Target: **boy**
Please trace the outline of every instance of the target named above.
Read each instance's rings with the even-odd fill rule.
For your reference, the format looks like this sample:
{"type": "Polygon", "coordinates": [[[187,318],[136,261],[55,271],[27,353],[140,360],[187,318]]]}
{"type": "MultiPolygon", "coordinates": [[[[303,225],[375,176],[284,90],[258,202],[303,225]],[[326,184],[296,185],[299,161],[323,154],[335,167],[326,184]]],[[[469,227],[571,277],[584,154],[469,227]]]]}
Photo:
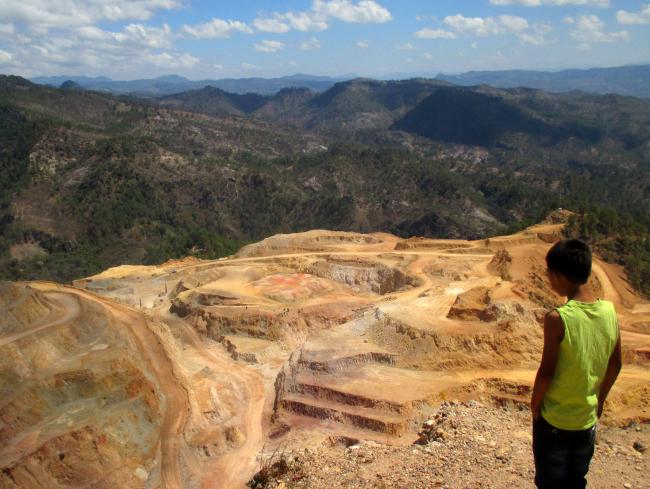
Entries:
{"type": "Polygon", "coordinates": [[[533,449],[536,471],[535,482],[538,488],[585,488],[588,469],[594,450],[596,424],[602,413],[604,402],[621,369],[621,343],[616,313],[612,303],[597,299],[585,285],[591,273],[592,258],[589,246],[580,240],[568,239],[556,243],[549,251],[546,257],[548,278],[554,291],[568,299],[566,304],[548,313],[544,323],[544,343],[542,359],[535,381],[531,403],[533,422],[533,449]]]}

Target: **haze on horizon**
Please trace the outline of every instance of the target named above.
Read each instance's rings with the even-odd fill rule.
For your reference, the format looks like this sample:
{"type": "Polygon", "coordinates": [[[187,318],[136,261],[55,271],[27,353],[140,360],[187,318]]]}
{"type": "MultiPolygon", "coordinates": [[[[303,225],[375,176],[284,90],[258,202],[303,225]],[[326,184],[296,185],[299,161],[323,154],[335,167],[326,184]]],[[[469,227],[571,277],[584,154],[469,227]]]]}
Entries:
{"type": "Polygon", "coordinates": [[[0,73],[27,76],[68,75],[107,76],[117,80],[147,78],[174,73],[193,79],[260,76],[270,78],[299,72],[336,76],[353,73],[363,76],[379,76],[395,73],[429,74],[487,69],[559,69],[646,63],[650,61],[650,4],[636,0],[444,0],[428,6],[416,1],[384,0],[298,0],[234,2],[210,2],[206,0],[112,0],[52,2],[44,0],[4,0],[0,5],[0,73]]]}

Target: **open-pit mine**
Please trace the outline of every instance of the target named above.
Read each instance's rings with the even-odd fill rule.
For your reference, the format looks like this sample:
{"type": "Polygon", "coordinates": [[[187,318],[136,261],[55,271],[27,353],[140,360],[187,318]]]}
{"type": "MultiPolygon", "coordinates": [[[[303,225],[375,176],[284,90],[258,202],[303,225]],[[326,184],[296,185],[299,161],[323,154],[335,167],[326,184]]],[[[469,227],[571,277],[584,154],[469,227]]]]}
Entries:
{"type": "MultiPolygon", "coordinates": [[[[562,216],[556,213],[543,223],[511,236],[475,241],[399,238],[393,235],[318,231],[274,236],[243,248],[231,258],[208,261],[188,258],[155,266],[121,266],[67,285],[43,282],[3,283],[0,292],[0,488],[242,488],[268,458],[279,451],[305,449],[333,440],[368,440],[387,445],[412,445],[422,422],[445,400],[468,400],[526,410],[542,344],[541,322],[547,310],[561,303],[546,282],[544,256],[550,245],[562,235],[562,216]]],[[[607,404],[605,423],[621,425],[650,421],[650,305],[631,289],[620,267],[595,259],[591,284],[600,297],[614,302],[619,314],[625,366],[607,404]]]]}

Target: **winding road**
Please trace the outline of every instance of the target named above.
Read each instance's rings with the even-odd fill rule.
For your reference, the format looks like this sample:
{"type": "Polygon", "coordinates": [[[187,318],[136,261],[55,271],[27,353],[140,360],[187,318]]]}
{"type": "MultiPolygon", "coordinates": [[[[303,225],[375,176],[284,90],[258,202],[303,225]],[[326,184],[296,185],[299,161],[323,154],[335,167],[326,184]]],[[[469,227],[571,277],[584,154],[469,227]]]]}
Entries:
{"type": "Polygon", "coordinates": [[[175,374],[173,364],[157,334],[152,331],[146,318],[140,313],[128,307],[84,290],[46,282],[33,282],[31,286],[45,293],[67,307],[65,315],[51,322],[31,329],[23,334],[30,334],[61,323],[74,317],[79,311],[79,298],[99,304],[116,319],[125,327],[149,366],[164,400],[163,414],[160,437],[161,463],[161,488],[166,489],[185,489],[182,476],[181,461],[181,452],[184,428],[189,414],[188,395],[175,374]],[[51,289],[57,290],[54,294],[51,289]]]}
{"type": "Polygon", "coordinates": [[[217,372],[227,372],[230,380],[236,382],[240,390],[244,393],[246,398],[241,404],[247,407],[241,414],[239,428],[245,436],[245,442],[240,446],[221,456],[214,463],[209,465],[207,473],[201,475],[202,483],[201,487],[205,489],[237,489],[246,487],[246,483],[257,470],[256,458],[263,446],[264,440],[263,418],[265,402],[264,383],[261,375],[249,366],[240,364],[234,361],[226,354],[221,355],[208,349],[195,329],[182,319],[168,311],[168,307],[163,306],[154,310],[154,316],[158,319],[182,329],[190,343],[202,357],[205,362],[217,372]]]}

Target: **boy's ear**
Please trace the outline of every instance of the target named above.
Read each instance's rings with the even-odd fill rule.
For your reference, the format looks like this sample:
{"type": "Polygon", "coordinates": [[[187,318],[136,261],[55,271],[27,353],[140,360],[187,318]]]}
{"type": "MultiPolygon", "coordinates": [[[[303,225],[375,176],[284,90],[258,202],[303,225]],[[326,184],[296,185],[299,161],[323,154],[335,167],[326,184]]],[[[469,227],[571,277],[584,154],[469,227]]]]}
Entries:
{"type": "Polygon", "coordinates": [[[548,269],[548,273],[549,281],[552,287],[557,293],[561,293],[561,290],[563,290],[566,284],[566,278],[560,273],[556,271],[548,269]]]}

